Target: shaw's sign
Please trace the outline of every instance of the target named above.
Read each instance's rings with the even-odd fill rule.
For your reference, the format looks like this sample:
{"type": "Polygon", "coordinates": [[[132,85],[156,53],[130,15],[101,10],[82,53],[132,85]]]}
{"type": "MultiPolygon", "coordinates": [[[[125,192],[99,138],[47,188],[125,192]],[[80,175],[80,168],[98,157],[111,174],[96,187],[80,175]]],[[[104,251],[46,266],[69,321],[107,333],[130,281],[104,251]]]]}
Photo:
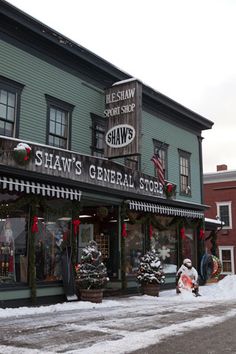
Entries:
{"type": "Polygon", "coordinates": [[[105,136],[105,157],[111,158],[134,155],[140,154],[140,138],[142,94],[142,85],[136,80],[132,79],[116,83],[110,88],[105,91],[105,105],[104,116],[108,119],[107,132],[105,136]]]}
{"type": "Polygon", "coordinates": [[[135,137],[135,129],[131,126],[127,124],[122,124],[113,127],[108,131],[105,137],[106,144],[110,147],[115,148],[119,148],[124,147],[131,143],[135,137]]]}

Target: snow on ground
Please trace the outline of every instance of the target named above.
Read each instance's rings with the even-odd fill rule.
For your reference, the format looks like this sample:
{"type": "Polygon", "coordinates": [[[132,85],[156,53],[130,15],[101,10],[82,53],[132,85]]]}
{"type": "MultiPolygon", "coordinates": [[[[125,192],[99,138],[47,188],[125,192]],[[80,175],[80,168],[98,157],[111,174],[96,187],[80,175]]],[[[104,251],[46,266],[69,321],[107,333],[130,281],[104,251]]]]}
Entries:
{"type": "MultiPolygon", "coordinates": [[[[223,321],[236,315],[236,306],[230,307],[223,314],[207,313],[207,312],[200,316],[191,317],[191,313],[197,313],[198,310],[217,304],[224,304],[228,301],[236,302],[236,275],[229,275],[218,283],[200,287],[201,297],[194,297],[191,292],[187,292],[177,295],[174,290],[161,291],[159,297],[143,296],[138,296],[122,297],[113,299],[105,298],[101,304],[95,304],[82,301],[37,307],[23,307],[15,309],[0,309],[0,318],[11,319],[12,316],[17,324],[17,318],[22,318],[25,316],[32,316],[32,321],[34,315],[48,315],[52,314],[51,321],[58,315],[68,311],[80,311],[85,317],[88,309],[90,315],[99,311],[107,319],[103,321],[90,321],[85,325],[82,324],[78,329],[78,324],[70,323],[65,314],[65,319],[66,325],[79,331],[85,330],[103,331],[112,334],[116,334],[121,337],[115,340],[95,341],[90,347],[82,348],[78,345],[77,349],[68,351],[65,346],[61,348],[62,352],[70,354],[80,353],[81,354],[101,354],[110,353],[121,354],[140,349],[156,343],[169,336],[180,334],[191,329],[195,329],[214,325],[223,321]],[[156,310],[160,319],[165,316],[164,312],[173,311],[179,316],[183,313],[188,313],[190,317],[179,323],[173,323],[169,325],[155,326],[151,326],[145,330],[145,335],[140,335],[141,329],[135,326],[130,331],[132,313],[135,321],[135,314],[141,313],[145,314],[152,313],[156,310]],[[126,312],[128,316],[121,319],[117,315],[126,312]]],[[[55,350],[43,351],[24,348],[19,349],[6,345],[0,345],[0,353],[6,353],[10,354],[17,353],[25,354],[50,353],[56,353],[60,348],[57,347],[55,350]]]]}

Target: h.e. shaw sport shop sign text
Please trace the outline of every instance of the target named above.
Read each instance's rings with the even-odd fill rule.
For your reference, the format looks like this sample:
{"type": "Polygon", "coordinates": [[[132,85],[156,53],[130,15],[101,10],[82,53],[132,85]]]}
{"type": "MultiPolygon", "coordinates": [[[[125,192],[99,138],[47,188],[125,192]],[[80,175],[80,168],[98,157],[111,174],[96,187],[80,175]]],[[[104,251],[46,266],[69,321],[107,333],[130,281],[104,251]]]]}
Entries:
{"type": "Polygon", "coordinates": [[[24,174],[30,179],[32,173],[34,177],[37,172],[38,179],[46,183],[50,180],[56,180],[59,182],[61,178],[66,186],[66,179],[70,185],[73,180],[75,185],[82,187],[84,182],[87,188],[90,184],[92,188],[98,186],[110,189],[119,192],[131,193],[142,194],[152,196],[163,196],[162,186],[160,185],[155,177],[149,176],[136,171],[134,172],[124,166],[109,160],[96,158],[92,156],[78,154],[73,152],[62,150],[40,145],[30,144],[31,153],[29,158],[25,164],[19,164],[14,157],[14,150],[17,144],[16,140],[0,137],[0,148],[2,152],[0,155],[0,168],[2,165],[2,170],[6,167],[9,173],[9,167],[13,168],[11,173],[15,175],[19,174],[19,169],[24,170],[24,174]]]}
{"type": "Polygon", "coordinates": [[[128,80],[126,81],[114,84],[111,88],[107,89],[105,93],[105,106],[104,115],[108,122],[107,127],[107,131],[105,137],[105,157],[111,158],[134,155],[140,154],[140,137],[141,115],[142,93],[142,85],[136,80],[128,80]]]}

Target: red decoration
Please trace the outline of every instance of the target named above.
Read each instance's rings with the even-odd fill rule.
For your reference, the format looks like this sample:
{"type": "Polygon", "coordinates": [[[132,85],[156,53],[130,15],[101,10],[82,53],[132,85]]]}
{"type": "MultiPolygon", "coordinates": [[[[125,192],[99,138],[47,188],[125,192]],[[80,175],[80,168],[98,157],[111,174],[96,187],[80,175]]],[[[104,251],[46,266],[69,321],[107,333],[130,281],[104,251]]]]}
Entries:
{"type": "Polygon", "coordinates": [[[167,185],[167,191],[168,193],[172,193],[173,189],[173,185],[169,183],[167,185]]]}
{"type": "Polygon", "coordinates": [[[124,222],[122,225],[122,237],[125,237],[123,238],[127,237],[127,232],[126,225],[124,222]]]}
{"type": "Polygon", "coordinates": [[[38,231],[38,218],[39,217],[35,216],[33,218],[32,230],[31,228],[32,233],[37,233],[38,231]]]}
{"type": "Polygon", "coordinates": [[[205,232],[203,228],[201,228],[199,233],[199,237],[202,241],[204,238],[205,232]]]}
{"type": "Polygon", "coordinates": [[[81,223],[80,220],[76,219],[72,221],[72,223],[74,227],[74,235],[76,236],[78,232],[80,223],[81,223]]]}
{"type": "Polygon", "coordinates": [[[11,274],[14,270],[13,255],[10,255],[9,260],[9,271],[11,274]]]}
{"type": "Polygon", "coordinates": [[[183,240],[186,239],[185,230],[186,229],[182,226],[180,230],[180,235],[183,240]]]}
{"type": "Polygon", "coordinates": [[[153,228],[151,224],[150,223],[149,229],[149,233],[150,241],[152,239],[153,235],[153,228]]]}

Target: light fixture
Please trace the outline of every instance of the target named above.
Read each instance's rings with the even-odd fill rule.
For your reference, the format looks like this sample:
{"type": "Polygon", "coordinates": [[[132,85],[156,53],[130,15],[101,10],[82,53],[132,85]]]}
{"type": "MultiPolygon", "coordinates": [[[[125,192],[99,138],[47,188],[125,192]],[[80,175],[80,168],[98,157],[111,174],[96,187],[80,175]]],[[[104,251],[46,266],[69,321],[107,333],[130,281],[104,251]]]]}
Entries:
{"type": "Polygon", "coordinates": [[[93,216],[92,215],[88,215],[84,214],[86,215],[81,215],[80,214],[79,219],[85,218],[89,218],[93,216]]]}
{"type": "Polygon", "coordinates": [[[62,218],[58,218],[58,221],[71,221],[71,217],[60,217],[62,218]]]}

